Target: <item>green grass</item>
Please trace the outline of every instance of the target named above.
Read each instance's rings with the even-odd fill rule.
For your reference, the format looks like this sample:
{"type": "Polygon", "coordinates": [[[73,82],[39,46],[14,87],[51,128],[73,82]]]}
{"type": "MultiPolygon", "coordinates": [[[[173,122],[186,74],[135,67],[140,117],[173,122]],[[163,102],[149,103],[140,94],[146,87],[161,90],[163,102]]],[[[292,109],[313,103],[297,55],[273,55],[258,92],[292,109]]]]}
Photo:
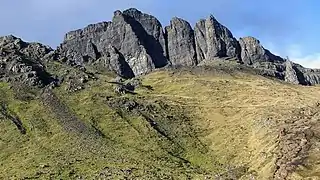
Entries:
{"type": "MultiPolygon", "coordinates": [[[[0,155],[1,165],[0,169],[2,178],[39,178],[43,179],[50,178],[73,178],[77,176],[81,177],[90,178],[97,177],[105,168],[110,167],[114,168],[121,172],[122,169],[134,169],[134,175],[143,177],[148,174],[155,177],[167,176],[175,177],[189,169],[191,175],[194,176],[203,172],[199,167],[188,164],[181,160],[179,156],[184,150],[178,144],[181,142],[171,142],[154,130],[146,120],[140,115],[131,114],[127,112],[121,112],[124,114],[119,115],[120,110],[110,108],[106,103],[104,97],[109,95],[119,99],[111,90],[113,85],[105,84],[105,87],[93,86],[81,92],[70,94],[63,90],[63,88],[54,90],[58,96],[70,109],[75,115],[89,126],[93,126],[103,133],[103,137],[98,137],[86,139],[83,135],[72,132],[67,132],[63,129],[56,116],[50,111],[50,107],[45,107],[42,103],[40,98],[29,101],[20,101],[13,98],[15,92],[11,92],[7,85],[2,84],[1,88],[6,94],[4,101],[8,104],[8,108],[12,111],[16,113],[27,130],[27,135],[21,135],[12,122],[6,119],[1,120],[1,127],[6,127],[1,129],[1,157],[0,155]],[[179,153],[175,155],[170,155],[170,151],[179,153]],[[147,170],[151,172],[145,172],[147,170]]],[[[174,130],[170,124],[163,124],[165,129],[174,130]]],[[[164,109],[158,109],[160,113],[165,114],[164,109]]],[[[127,97],[134,99],[138,99],[141,97],[127,97]]],[[[143,99],[141,103],[145,102],[143,99]]]]}
{"type": "MultiPolygon", "coordinates": [[[[298,109],[302,106],[313,106],[318,100],[319,91],[318,87],[305,87],[290,85],[248,74],[239,72],[231,73],[211,72],[198,74],[191,71],[157,71],[141,78],[143,86],[151,86],[153,90],[141,87],[135,90],[136,95],[117,95],[113,90],[114,84],[107,83],[114,78],[107,73],[98,75],[98,80],[89,81],[84,90],[72,93],[65,91],[65,84],[53,90],[63,107],[67,107],[67,119],[76,119],[81,121],[90,131],[99,133],[83,133],[66,130],[62,118],[54,110],[55,106],[44,105],[40,90],[34,89],[22,89],[10,88],[10,84],[0,83],[0,102],[5,103],[10,111],[18,116],[27,130],[25,135],[21,134],[10,120],[4,118],[0,118],[0,179],[75,179],[79,177],[86,179],[122,179],[126,177],[130,179],[187,179],[191,178],[196,179],[212,178],[218,174],[223,178],[247,179],[253,176],[259,179],[267,179],[272,177],[275,170],[275,162],[277,147],[278,126],[284,122],[292,110],[298,109]],[[128,102],[134,102],[138,105],[129,111],[123,106],[128,102]]],[[[310,174],[316,176],[317,165],[315,156],[310,155],[308,166],[294,173],[291,177],[309,177],[310,174]]],[[[59,73],[64,74],[56,62],[55,67],[61,70],[59,73]]],[[[54,65],[50,71],[55,72],[54,65]]]]}

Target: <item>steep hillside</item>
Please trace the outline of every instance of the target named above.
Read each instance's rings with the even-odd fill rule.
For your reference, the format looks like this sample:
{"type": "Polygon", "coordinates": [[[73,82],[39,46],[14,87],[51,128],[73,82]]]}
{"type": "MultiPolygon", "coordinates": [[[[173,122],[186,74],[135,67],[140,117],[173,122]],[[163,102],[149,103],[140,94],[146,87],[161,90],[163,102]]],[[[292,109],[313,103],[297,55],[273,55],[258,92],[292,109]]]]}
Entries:
{"type": "Polygon", "coordinates": [[[319,108],[319,88],[293,85],[255,75],[250,69],[238,71],[241,67],[216,63],[208,67],[159,70],[143,77],[125,82],[115,81],[111,75],[101,74],[93,81],[87,83],[84,90],[76,92],[67,91],[67,82],[56,89],[19,88],[17,84],[1,83],[1,97],[0,166],[1,178],[8,179],[55,179],[59,178],[102,179],[187,179],[191,178],[196,179],[214,178],[223,179],[300,179],[310,177],[314,178],[319,177],[319,108]]]}
{"type": "Polygon", "coordinates": [[[132,8],[122,12],[115,11],[112,21],[92,24],[84,28],[67,33],[61,45],[56,50],[38,43],[29,43],[11,35],[0,37],[0,179],[214,179],[295,179],[320,179],[320,123],[320,88],[315,85],[320,83],[320,70],[306,68],[273,54],[262,46],[259,40],[252,37],[234,38],[230,30],[221,24],[212,16],[201,20],[192,28],[188,21],[175,17],[165,29],[155,17],[132,8]]]}
{"type": "MultiPolygon", "coordinates": [[[[154,85],[154,89],[160,93],[161,98],[188,109],[194,122],[203,132],[199,134],[201,140],[206,143],[222,163],[229,164],[229,176],[236,167],[247,167],[250,175],[242,178],[247,179],[256,175],[257,179],[300,179],[310,177],[319,178],[318,154],[319,139],[319,98],[319,87],[310,88],[287,84],[255,76],[251,76],[245,73],[236,73],[226,74],[222,72],[214,73],[199,71],[192,70],[171,74],[160,72],[149,75],[147,82],[154,85]]],[[[231,175],[233,180],[239,178],[231,175]]]]}

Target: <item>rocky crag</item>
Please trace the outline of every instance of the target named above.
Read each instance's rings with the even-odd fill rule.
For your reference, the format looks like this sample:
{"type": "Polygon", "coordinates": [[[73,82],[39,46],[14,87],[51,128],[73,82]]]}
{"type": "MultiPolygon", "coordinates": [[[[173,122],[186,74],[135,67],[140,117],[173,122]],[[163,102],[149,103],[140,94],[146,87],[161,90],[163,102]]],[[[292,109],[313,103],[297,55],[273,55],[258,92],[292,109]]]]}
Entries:
{"type": "Polygon", "coordinates": [[[131,78],[148,73],[158,68],[173,66],[187,66],[194,67],[205,61],[212,61],[217,58],[232,59],[236,59],[239,63],[256,69],[263,75],[274,77],[290,83],[306,85],[314,85],[320,83],[320,70],[317,70],[305,68],[286,59],[273,54],[262,46],[258,39],[251,37],[244,37],[237,40],[227,28],[221,24],[212,16],[198,21],[193,29],[187,21],[180,18],[174,17],[171,21],[169,26],[163,27],[161,24],[154,16],[143,13],[136,9],[132,8],[122,12],[118,10],[114,12],[114,16],[112,21],[92,24],[82,29],[69,32],[65,35],[64,40],[59,47],[55,50],[37,43],[27,43],[18,38],[11,36],[0,37],[0,46],[1,78],[10,81],[21,79],[28,84],[33,85],[45,85],[56,81],[45,69],[44,62],[51,61],[59,61],[71,66],[76,66],[85,67],[88,65],[95,65],[114,72],[118,75],[125,78],[131,78]]]}

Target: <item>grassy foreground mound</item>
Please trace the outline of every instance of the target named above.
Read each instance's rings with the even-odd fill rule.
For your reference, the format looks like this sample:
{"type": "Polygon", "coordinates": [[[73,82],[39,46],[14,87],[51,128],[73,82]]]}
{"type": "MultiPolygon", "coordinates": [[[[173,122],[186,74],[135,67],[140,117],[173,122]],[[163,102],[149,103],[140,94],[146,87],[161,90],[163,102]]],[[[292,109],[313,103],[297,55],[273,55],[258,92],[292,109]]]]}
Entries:
{"type": "Polygon", "coordinates": [[[17,85],[4,83],[0,83],[0,179],[320,179],[320,110],[320,88],[287,84],[250,73],[220,70],[210,68],[201,67],[192,69],[160,70],[139,78],[139,85],[126,94],[118,94],[113,90],[118,83],[111,83],[114,78],[100,74],[97,80],[89,81],[84,90],[72,93],[65,90],[65,85],[54,89],[21,88],[17,85]]]}

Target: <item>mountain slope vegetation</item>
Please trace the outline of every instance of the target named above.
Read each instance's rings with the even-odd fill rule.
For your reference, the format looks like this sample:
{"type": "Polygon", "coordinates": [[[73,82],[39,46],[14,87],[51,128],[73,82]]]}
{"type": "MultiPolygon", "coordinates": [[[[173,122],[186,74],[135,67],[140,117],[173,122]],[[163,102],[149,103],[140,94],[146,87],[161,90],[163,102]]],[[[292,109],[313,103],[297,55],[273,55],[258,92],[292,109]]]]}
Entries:
{"type": "Polygon", "coordinates": [[[280,81],[256,75],[252,72],[219,64],[215,65],[193,68],[161,69],[145,76],[125,81],[115,81],[114,76],[107,73],[98,74],[95,80],[89,81],[84,89],[76,92],[67,91],[66,83],[54,89],[23,88],[19,88],[19,84],[1,83],[1,95],[0,166],[1,178],[6,179],[116,179],[203,179],[207,178],[232,179],[302,179],[319,177],[319,108],[319,88],[288,84],[280,81]],[[119,86],[127,88],[124,94],[114,90],[119,86]],[[128,84],[134,85],[131,90],[128,84]]]}
{"type": "Polygon", "coordinates": [[[320,70],[307,68],[273,54],[262,46],[259,40],[252,37],[235,38],[229,29],[221,24],[212,15],[197,22],[194,27],[181,18],[173,18],[169,26],[163,27],[156,17],[132,8],[123,11],[115,11],[112,21],[92,24],[82,29],[68,32],[63,41],[56,50],[39,43],[30,43],[11,35],[0,37],[0,179],[201,179],[266,179],[287,180],[320,179],[319,139],[320,135],[319,115],[320,105],[320,70]]]}

